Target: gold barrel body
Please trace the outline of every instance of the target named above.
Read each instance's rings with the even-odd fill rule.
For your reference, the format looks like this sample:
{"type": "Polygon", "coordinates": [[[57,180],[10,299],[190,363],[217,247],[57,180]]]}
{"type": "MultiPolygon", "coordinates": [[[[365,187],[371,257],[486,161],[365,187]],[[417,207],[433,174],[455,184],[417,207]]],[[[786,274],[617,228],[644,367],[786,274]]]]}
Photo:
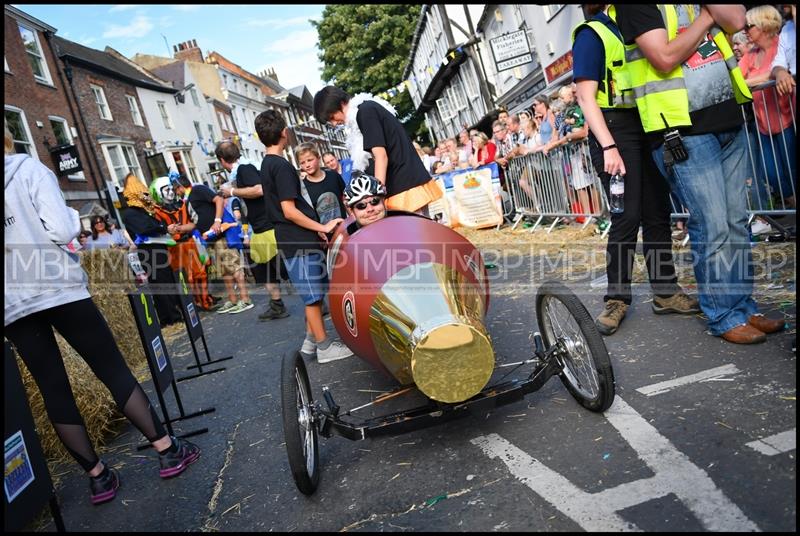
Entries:
{"type": "Polygon", "coordinates": [[[465,274],[443,264],[427,262],[407,266],[385,282],[372,305],[369,319],[370,335],[380,361],[397,380],[404,384],[414,383],[427,397],[441,402],[454,403],[469,399],[483,389],[491,376],[495,363],[492,345],[483,323],[486,307],[484,289],[468,279],[465,274]]]}

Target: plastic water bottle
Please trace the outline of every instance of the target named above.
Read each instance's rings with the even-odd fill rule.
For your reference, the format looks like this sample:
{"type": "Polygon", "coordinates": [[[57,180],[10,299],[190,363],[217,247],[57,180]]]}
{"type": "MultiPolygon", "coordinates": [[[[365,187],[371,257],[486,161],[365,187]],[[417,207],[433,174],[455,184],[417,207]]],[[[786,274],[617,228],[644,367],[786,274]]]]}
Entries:
{"type": "Polygon", "coordinates": [[[619,214],[624,212],[624,175],[616,174],[611,177],[610,184],[610,212],[619,214]]]}

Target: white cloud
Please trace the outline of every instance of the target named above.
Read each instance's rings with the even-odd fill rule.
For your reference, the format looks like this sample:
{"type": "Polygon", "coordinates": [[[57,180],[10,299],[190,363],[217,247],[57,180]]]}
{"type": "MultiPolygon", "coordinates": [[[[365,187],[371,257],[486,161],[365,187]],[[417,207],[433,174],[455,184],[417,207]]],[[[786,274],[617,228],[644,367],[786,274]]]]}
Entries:
{"type": "Polygon", "coordinates": [[[142,5],[115,5],[109,10],[110,14],[112,12],[118,12],[125,11],[137,8],[141,6],[142,5]]]}
{"type": "Polygon", "coordinates": [[[98,40],[97,38],[93,37],[84,36],[77,40],[77,42],[87,47],[98,40]]]}
{"type": "Polygon", "coordinates": [[[287,89],[297,86],[303,85],[307,86],[312,95],[324,87],[325,83],[321,79],[321,74],[322,66],[315,50],[306,50],[278,60],[268,63],[254,72],[261,72],[267,70],[271,67],[274,68],[280,84],[287,89]],[[299,69],[298,66],[304,66],[299,69]]]}
{"type": "Polygon", "coordinates": [[[170,6],[173,10],[186,12],[195,11],[201,8],[203,6],[197,5],[174,5],[170,6]]]}
{"type": "Polygon", "coordinates": [[[112,25],[103,33],[102,37],[107,38],[138,38],[146,35],[152,30],[153,25],[149,18],[144,16],[137,16],[126,26],[112,25]]]}
{"type": "Polygon", "coordinates": [[[259,19],[251,20],[246,23],[246,26],[263,27],[268,27],[271,29],[279,29],[291,26],[296,26],[308,24],[310,17],[306,16],[299,17],[295,17],[286,19],[259,19]]]}
{"type": "Polygon", "coordinates": [[[316,53],[316,47],[318,39],[318,35],[316,29],[306,30],[293,32],[281,39],[269,43],[264,46],[263,51],[270,53],[285,53],[294,54],[312,50],[316,53]]]}

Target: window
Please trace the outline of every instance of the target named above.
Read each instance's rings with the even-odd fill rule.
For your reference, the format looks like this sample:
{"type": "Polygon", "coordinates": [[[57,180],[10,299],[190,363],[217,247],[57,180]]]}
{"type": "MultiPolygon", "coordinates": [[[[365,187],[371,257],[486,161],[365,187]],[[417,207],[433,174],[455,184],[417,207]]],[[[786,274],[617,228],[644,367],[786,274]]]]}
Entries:
{"type": "Polygon", "coordinates": [[[134,124],[138,126],[144,126],[141,115],[139,110],[137,101],[135,97],[128,95],[126,97],[129,107],[134,124]]]}
{"type": "Polygon", "coordinates": [[[167,110],[166,105],[164,101],[157,101],[157,105],[162,118],[163,124],[166,129],[171,129],[173,128],[171,120],[167,110]]]}
{"type": "Polygon", "coordinates": [[[103,144],[101,146],[106,157],[106,162],[112,173],[112,177],[117,186],[123,189],[125,178],[129,173],[133,173],[143,182],[145,182],[133,145],[120,143],[118,144],[103,144]]]}
{"type": "MultiPolygon", "coordinates": [[[[55,139],[55,145],[59,146],[64,145],[69,145],[73,143],[73,139],[66,120],[60,117],[54,116],[49,116],[50,123],[55,139]]],[[[68,179],[73,180],[86,180],[83,172],[82,171],[68,175],[68,179]]]]}
{"type": "Polygon", "coordinates": [[[191,88],[190,91],[191,96],[193,102],[196,107],[200,107],[200,105],[198,97],[195,88],[191,88]]]}
{"type": "Polygon", "coordinates": [[[215,138],[213,126],[212,124],[207,124],[208,132],[209,136],[209,140],[212,142],[214,142],[214,138],[215,138]]]}
{"type": "Polygon", "coordinates": [[[36,32],[20,24],[19,29],[22,40],[27,53],[28,59],[31,65],[35,79],[42,82],[52,85],[48,68],[47,67],[38,36],[36,32]]]}
{"type": "Polygon", "coordinates": [[[96,104],[97,104],[99,113],[101,118],[107,120],[112,121],[113,119],[102,87],[91,84],[90,87],[94,96],[96,104]]]}
{"type": "Polygon", "coordinates": [[[198,141],[202,141],[203,136],[202,133],[200,124],[198,121],[194,121],[193,123],[197,136],[198,141]]]}
{"type": "Polygon", "coordinates": [[[14,149],[17,154],[27,154],[35,158],[39,158],[32,142],[32,138],[25,119],[24,112],[20,109],[5,107],[5,119],[13,139],[14,149]]]}
{"type": "Polygon", "coordinates": [[[7,62],[7,60],[4,55],[4,62],[5,72],[11,72],[7,62]]]}

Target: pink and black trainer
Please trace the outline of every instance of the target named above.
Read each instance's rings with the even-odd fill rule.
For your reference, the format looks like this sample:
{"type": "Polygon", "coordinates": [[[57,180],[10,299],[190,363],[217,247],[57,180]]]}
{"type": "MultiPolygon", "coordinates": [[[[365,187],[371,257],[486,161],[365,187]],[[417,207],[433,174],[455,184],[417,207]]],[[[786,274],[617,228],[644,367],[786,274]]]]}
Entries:
{"type": "Polygon", "coordinates": [[[165,452],[159,454],[160,468],[160,478],[170,478],[178,475],[184,471],[188,466],[199,458],[201,451],[199,447],[188,441],[172,437],[173,446],[165,452]]]}
{"type": "Polygon", "coordinates": [[[104,469],[102,473],[96,477],[90,477],[91,503],[97,505],[110,501],[116,496],[116,492],[120,484],[119,476],[116,470],[110,468],[104,464],[104,469]]]}

